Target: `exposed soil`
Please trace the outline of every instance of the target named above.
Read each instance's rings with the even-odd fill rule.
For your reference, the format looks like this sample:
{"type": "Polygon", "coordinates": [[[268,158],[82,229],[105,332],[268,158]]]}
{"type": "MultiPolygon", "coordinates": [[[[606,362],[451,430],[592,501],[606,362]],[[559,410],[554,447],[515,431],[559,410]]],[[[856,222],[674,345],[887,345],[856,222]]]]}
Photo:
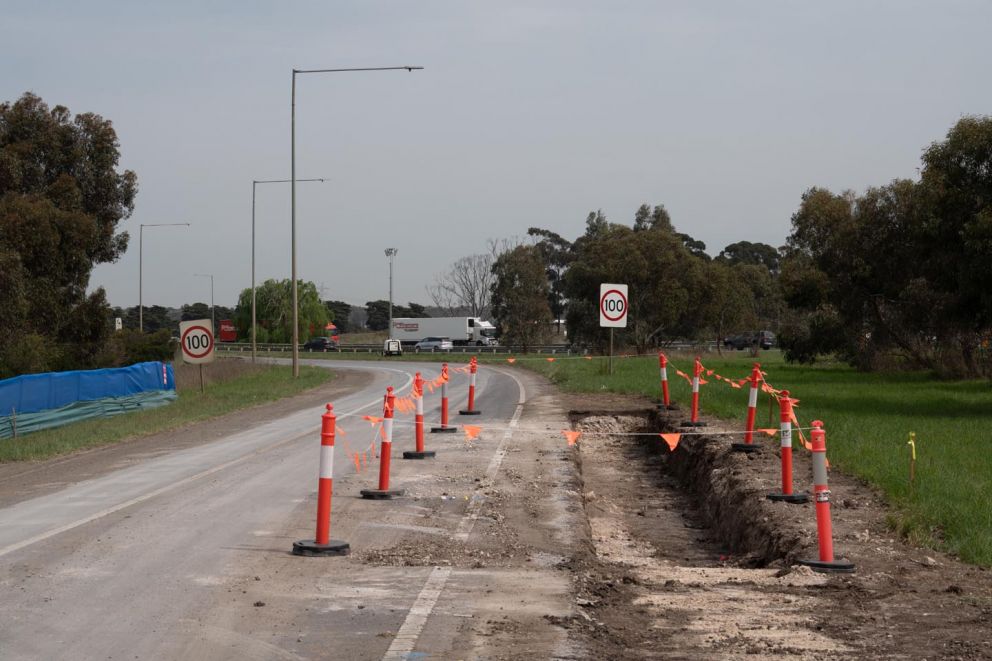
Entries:
{"type": "Polygon", "coordinates": [[[264,422],[333,400],[336,396],[362,387],[373,379],[369,372],[351,370],[338,372],[336,378],[325,384],[294,396],[252,407],[200,422],[193,423],[171,430],[126,440],[115,444],[88,449],[57,458],[27,462],[15,462],[0,464],[0,507],[59,490],[70,484],[94,478],[147,459],[190,447],[205,444],[235,432],[252,428],[264,422]]]}

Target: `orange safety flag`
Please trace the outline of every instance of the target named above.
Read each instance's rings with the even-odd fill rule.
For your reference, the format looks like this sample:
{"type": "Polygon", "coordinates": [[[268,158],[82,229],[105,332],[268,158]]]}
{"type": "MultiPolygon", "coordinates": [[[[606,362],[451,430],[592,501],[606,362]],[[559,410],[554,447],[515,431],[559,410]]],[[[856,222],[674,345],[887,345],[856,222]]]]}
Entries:
{"type": "Polygon", "coordinates": [[[763,433],[769,436],[774,436],[779,430],[771,428],[760,428],[755,430],[756,431],[763,433]]]}
{"type": "Polygon", "coordinates": [[[383,418],[378,417],[374,416],[366,415],[362,418],[370,422],[373,426],[381,422],[382,422],[383,418]]]}
{"type": "Polygon", "coordinates": [[[592,357],[587,355],[582,357],[586,360],[592,360],[592,357]]]}
{"type": "Polygon", "coordinates": [[[550,362],[554,362],[556,358],[550,357],[545,359],[547,360],[545,361],[550,362]]]}
{"type": "Polygon", "coordinates": [[[512,364],[516,362],[516,358],[508,358],[506,359],[508,363],[512,364]]]}
{"type": "Polygon", "coordinates": [[[700,385],[704,385],[708,384],[708,381],[700,377],[699,379],[699,383],[700,385]]]}
{"type": "Polygon", "coordinates": [[[709,369],[708,369],[706,370],[705,371],[707,376],[712,376],[713,374],[713,370],[709,369]]]}
{"type": "Polygon", "coordinates": [[[335,425],[335,431],[336,435],[344,436],[348,434],[346,432],[344,429],[337,425],[335,425]]]}
{"type": "Polygon", "coordinates": [[[560,430],[567,440],[569,446],[575,445],[581,433],[580,431],[564,430],[560,430]]]}
{"type": "Polygon", "coordinates": [[[449,382],[449,374],[447,365],[443,365],[441,371],[440,378],[439,376],[441,382],[449,382]]]}
{"type": "Polygon", "coordinates": [[[414,399],[423,398],[423,384],[419,382],[415,381],[412,388],[412,396],[414,399]]]}
{"type": "Polygon", "coordinates": [[[691,384],[692,381],[690,377],[685,373],[680,370],[676,369],[676,374],[681,377],[685,379],[691,384]]]}
{"type": "Polygon", "coordinates": [[[356,468],[356,472],[361,472],[361,461],[359,453],[355,452],[353,456],[353,460],[356,468]]]}
{"type": "Polygon", "coordinates": [[[677,433],[662,433],[658,435],[666,442],[671,452],[674,451],[680,442],[681,434],[677,433]]]}
{"type": "Polygon", "coordinates": [[[466,435],[466,440],[472,440],[478,437],[482,430],[482,427],[473,425],[463,425],[463,429],[466,435]]]}
{"type": "Polygon", "coordinates": [[[732,381],[728,381],[728,383],[732,388],[737,389],[741,389],[742,387],[739,383],[732,381]]]}

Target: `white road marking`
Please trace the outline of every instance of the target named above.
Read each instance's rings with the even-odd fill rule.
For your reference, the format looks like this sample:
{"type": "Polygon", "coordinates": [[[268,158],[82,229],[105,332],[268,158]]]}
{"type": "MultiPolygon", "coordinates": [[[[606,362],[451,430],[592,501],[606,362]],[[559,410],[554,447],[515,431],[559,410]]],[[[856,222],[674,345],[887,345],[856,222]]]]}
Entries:
{"type": "MultiPolygon", "coordinates": [[[[405,661],[413,651],[426,624],[452,572],[451,567],[435,567],[432,571],[391,644],[382,658],[385,661],[405,661]]],[[[491,484],[506,454],[505,444],[511,438],[521,416],[526,399],[526,391],[521,381],[511,373],[500,370],[493,370],[499,373],[510,376],[517,384],[519,389],[518,403],[508,426],[487,468],[483,484],[491,484]]],[[[460,540],[467,540],[481,511],[484,500],[479,497],[471,501],[457,529],[455,537],[460,540]]]]}

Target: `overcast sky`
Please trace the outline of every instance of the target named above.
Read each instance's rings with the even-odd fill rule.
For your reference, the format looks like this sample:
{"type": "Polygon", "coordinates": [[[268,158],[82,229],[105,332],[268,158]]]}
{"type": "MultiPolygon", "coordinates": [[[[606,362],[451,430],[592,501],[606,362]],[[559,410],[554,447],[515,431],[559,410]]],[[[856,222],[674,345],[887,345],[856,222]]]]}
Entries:
{"type": "MultiPolygon", "coordinates": [[[[140,187],[134,216],[120,227],[131,232],[131,246],[121,261],[96,268],[90,285],[105,287],[113,305],[135,305],[138,300],[138,223],[190,222],[191,228],[145,228],[144,304],[175,305],[209,298],[209,281],[193,273],[214,273],[217,304],[233,305],[240,290],[250,285],[251,180],[290,177],[290,69],[420,65],[425,71],[306,75],[297,80],[297,177],[329,177],[329,183],[298,184],[299,276],[325,286],[324,296],[359,304],[388,295],[387,247],[397,247],[395,300],[426,302],[425,284],[458,257],[483,251],[487,239],[525,235],[528,226],[547,227],[572,240],[583,232],[586,213],[601,207],[611,221],[630,223],[639,203],[665,203],[677,228],[705,242],[711,255],[738,239],[783,244],[802,191],[813,185],[856,190],[917,174],[921,149],[943,136],[960,115],[991,113],[992,3],[978,0],[798,2],[510,1],[162,2],[0,2],[0,99],[13,100],[28,90],[75,113],[93,111],[113,120],[120,140],[123,166],[137,172],[140,187]]],[[[257,279],[290,277],[290,201],[288,184],[258,186],[257,279]]]]}

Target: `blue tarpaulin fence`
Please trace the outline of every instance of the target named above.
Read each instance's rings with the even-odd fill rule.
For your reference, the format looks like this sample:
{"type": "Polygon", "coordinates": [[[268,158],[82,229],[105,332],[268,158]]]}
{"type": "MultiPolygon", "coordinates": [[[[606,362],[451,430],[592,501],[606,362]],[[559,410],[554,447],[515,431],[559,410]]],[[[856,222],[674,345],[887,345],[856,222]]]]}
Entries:
{"type": "Polygon", "coordinates": [[[0,381],[0,438],[4,438],[41,429],[58,426],[83,419],[113,415],[137,409],[163,405],[175,399],[175,381],[172,365],[160,362],[145,362],[121,368],[25,375],[0,381]]]}

